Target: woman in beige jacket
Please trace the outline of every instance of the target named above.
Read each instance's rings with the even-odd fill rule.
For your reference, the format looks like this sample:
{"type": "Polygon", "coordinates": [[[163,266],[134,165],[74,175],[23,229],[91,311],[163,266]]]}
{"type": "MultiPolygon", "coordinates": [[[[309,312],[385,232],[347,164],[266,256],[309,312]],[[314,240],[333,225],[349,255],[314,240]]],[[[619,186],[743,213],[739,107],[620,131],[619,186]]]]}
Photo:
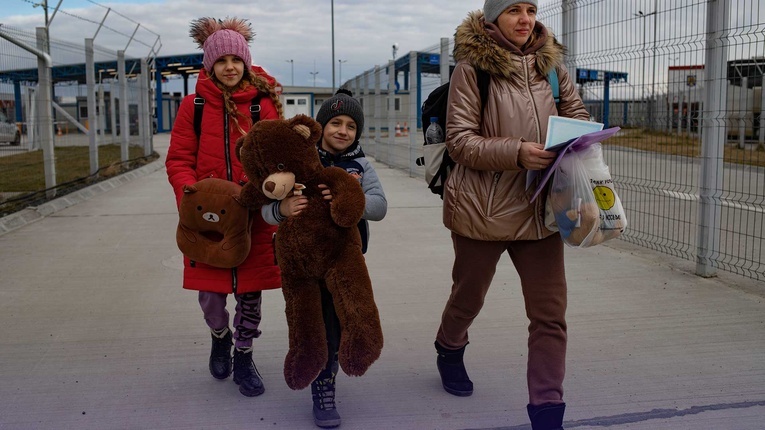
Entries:
{"type": "Polygon", "coordinates": [[[555,153],[543,150],[549,116],[556,115],[587,120],[589,116],[563,63],[564,49],[536,18],[537,1],[486,0],[482,11],[471,12],[456,30],[454,56],[457,63],[451,78],[446,126],[446,142],[449,153],[457,164],[446,181],[443,213],[444,225],[451,230],[455,255],[452,291],[443,313],[435,344],[438,353],[437,364],[445,391],[458,396],[470,396],[474,388],[463,365],[463,356],[468,340],[468,328],[481,309],[501,255],[507,251],[519,275],[529,324],[527,379],[529,395],[528,411],[534,430],[561,429],[565,404],[562,399],[567,335],[565,317],[567,299],[563,247],[559,234],[546,229],[543,219],[545,195],[530,203],[536,184],[526,188],[527,171],[544,169],[554,161],[555,153]],[[475,69],[485,70],[491,76],[488,96],[482,113],[475,69]],[[547,76],[554,67],[559,75],[560,103],[556,106],[547,76]]]}

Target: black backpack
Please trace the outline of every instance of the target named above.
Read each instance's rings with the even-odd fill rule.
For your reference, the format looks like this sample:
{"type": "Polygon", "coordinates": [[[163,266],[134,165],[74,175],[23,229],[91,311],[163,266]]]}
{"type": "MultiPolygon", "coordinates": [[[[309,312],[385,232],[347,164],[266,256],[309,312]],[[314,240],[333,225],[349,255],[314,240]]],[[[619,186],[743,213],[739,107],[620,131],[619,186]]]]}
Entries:
{"type": "MultiPolygon", "coordinates": [[[[446,133],[446,115],[450,81],[434,89],[423,103],[421,109],[421,115],[423,139],[429,125],[431,117],[438,117],[438,123],[446,133]]],[[[443,199],[443,193],[445,182],[455,163],[444,147],[442,154],[442,159],[436,170],[427,174],[428,177],[432,172],[432,179],[428,181],[428,188],[443,199]]],[[[485,71],[477,68],[475,69],[481,104],[481,116],[486,105],[491,76],[485,71]]],[[[560,99],[557,71],[554,67],[548,74],[548,81],[550,83],[557,110],[560,99]]],[[[416,164],[427,168],[430,163],[423,157],[416,158],[416,164]]],[[[434,153],[441,154],[440,150],[434,153]]]]}

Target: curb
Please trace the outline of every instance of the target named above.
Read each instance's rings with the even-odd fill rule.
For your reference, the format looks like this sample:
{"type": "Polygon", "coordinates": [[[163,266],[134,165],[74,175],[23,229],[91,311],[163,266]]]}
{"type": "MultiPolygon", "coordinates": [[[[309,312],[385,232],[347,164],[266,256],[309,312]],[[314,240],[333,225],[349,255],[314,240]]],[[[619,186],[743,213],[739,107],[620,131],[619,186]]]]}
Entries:
{"type": "Polygon", "coordinates": [[[126,183],[154,172],[164,167],[163,157],[139,168],[100,182],[50,201],[38,206],[32,206],[4,217],[0,218],[0,237],[24,226],[40,220],[54,213],[90,199],[120,186],[126,183]]]}

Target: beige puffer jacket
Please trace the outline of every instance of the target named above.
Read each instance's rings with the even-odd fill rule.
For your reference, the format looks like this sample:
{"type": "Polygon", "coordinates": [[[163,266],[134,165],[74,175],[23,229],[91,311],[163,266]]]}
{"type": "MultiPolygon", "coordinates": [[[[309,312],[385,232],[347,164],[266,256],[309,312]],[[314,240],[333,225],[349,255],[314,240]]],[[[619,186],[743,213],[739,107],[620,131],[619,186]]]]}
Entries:
{"type": "Polygon", "coordinates": [[[472,239],[498,241],[543,239],[553,233],[543,226],[545,193],[530,204],[537,183],[526,189],[527,170],[518,164],[520,141],[545,142],[548,117],[557,113],[547,74],[554,66],[558,72],[561,101],[557,115],[586,120],[589,116],[563,63],[564,48],[552,36],[548,37],[546,28],[538,21],[534,30],[539,37],[536,51],[520,55],[503,48],[485,31],[482,11],[471,12],[456,31],[454,57],[457,64],[451,79],[446,126],[446,142],[449,153],[457,164],[447,179],[444,195],[443,221],[446,227],[455,233],[472,239]],[[492,75],[482,123],[480,98],[474,66],[492,75]]]}

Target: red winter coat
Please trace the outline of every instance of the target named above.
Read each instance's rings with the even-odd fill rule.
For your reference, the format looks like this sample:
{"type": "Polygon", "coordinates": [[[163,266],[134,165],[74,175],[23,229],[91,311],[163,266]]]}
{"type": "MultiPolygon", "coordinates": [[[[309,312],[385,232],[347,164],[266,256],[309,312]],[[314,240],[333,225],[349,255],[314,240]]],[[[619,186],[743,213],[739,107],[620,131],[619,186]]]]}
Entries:
{"type": "MultiPolygon", "coordinates": [[[[183,186],[193,184],[202,179],[213,177],[227,179],[242,185],[248,180],[235,153],[236,141],[242,135],[230,117],[227,137],[225,133],[223,94],[202,69],[196,85],[196,95],[189,95],[182,100],[171,134],[170,145],[166,160],[168,179],[174,190],[177,205],[183,194],[183,186]],[[193,127],[194,115],[194,100],[196,96],[204,98],[205,102],[201,124],[201,133],[198,141],[193,127]]],[[[252,230],[252,246],[249,256],[241,265],[233,269],[222,269],[191,261],[184,256],[184,289],[240,294],[281,287],[280,271],[275,262],[273,240],[276,227],[268,224],[261,218],[260,211],[252,211],[254,219],[252,230]]],[[[259,92],[253,85],[232,95],[238,109],[246,116],[237,118],[245,131],[249,128],[250,108],[252,100],[259,92]]],[[[264,94],[260,100],[261,111],[260,120],[278,119],[278,112],[271,98],[264,94]]],[[[253,65],[252,71],[274,82],[273,78],[267,75],[263,69],[253,65]]]]}

